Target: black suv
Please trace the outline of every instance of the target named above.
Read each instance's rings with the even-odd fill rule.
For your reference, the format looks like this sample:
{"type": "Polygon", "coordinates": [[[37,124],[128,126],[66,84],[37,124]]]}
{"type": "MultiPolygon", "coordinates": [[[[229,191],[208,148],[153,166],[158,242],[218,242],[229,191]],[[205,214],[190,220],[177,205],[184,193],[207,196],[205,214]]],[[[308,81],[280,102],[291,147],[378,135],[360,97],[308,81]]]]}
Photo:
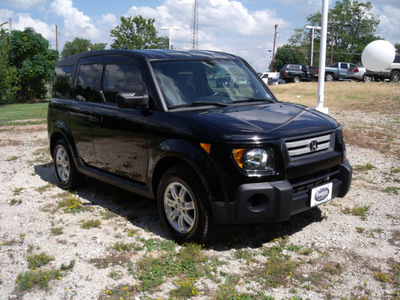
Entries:
{"type": "Polygon", "coordinates": [[[335,197],[344,197],[350,188],[352,169],[347,159],[341,126],[332,118],[319,112],[299,105],[279,102],[245,61],[234,55],[208,51],[138,50],[107,50],[79,54],[62,60],[57,64],[53,93],[48,109],[48,130],[51,152],[59,185],[67,190],[81,184],[84,174],[147,197],[157,199],[160,217],[167,230],[177,241],[203,241],[209,238],[216,223],[248,223],[286,220],[292,215],[312,208],[335,197]]]}

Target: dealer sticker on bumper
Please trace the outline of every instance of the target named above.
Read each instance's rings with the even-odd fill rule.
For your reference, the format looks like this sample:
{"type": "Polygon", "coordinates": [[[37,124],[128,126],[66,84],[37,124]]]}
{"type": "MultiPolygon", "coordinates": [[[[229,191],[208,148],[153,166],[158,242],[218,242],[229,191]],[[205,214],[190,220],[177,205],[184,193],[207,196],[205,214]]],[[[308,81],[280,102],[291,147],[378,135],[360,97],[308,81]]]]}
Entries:
{"type": "Polygon", "coordinates": [[[333,186],[332,182],[313,188],[311,192],[311,201],[310,206],[313,207],[328,201],[332,199],[332,186],[333,186]]]}

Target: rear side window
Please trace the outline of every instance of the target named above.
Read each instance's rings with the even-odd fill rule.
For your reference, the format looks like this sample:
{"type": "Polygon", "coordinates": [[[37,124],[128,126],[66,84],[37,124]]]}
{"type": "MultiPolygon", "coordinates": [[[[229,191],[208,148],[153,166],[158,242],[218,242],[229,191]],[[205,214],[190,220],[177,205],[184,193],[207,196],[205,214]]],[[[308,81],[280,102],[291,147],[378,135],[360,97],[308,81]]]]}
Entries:
{"type": "Polygon", "coordinates": [[[90,101],[98,102],[98,96],[96,92],[97,82],[99,75],[100,66],[97,64],[84,64],[79,66],[78,74],[76,81],[76,89],[75,98],[76,100],[89,102],[90,101]]]}
{"type": "Polygon", "coordinates": [[[144,91],[144,86],[142,78],[140,71],[138,67],[134,65],[122,64],[109,64],[105,66],[103,84],[103,91],[106,102],[111,103],[116,103],[117,93],[131,93],[137,95],[143,95],[144,91]]]}
{"type": "Polygon", "coordinates": [[[394,61],[394,63],[400,63],[400,55],[396,55],[394,61]]]}
{"type": "Polygon", "coordinates": [[[54,98],[67,99],[71,99],[71,94],[70,94],[72,83],[72,78],[73,66],[65,66],[63,67],[59,67],[55,68],[55,71],[56,75],[54,80],[53,95],[54,98]]]}

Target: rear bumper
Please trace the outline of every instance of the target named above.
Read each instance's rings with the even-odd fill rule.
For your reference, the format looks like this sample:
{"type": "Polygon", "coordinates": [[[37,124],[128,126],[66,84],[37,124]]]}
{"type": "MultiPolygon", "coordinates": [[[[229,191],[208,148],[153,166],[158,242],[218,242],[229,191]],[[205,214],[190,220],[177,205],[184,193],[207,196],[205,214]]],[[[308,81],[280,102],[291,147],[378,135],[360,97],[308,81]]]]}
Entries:
{"type": "MultiPolygon", "coordinates": [[[[251,223],[274,222],[286,220],[293,215],[311,209],[310,203],[311,195],[311,188],[295,192],[289,181],[283,180],[284,181],[243,184],[238,187],[235,198],[233,202],[215,202],[215,216],[218,223],[251,223]]],[[[332,192],[332,198],[339,197],[344,197],[350,189],[352,174],[352,168],[348,161],[339,166],[340,172],[333,178],[325,182],[332,182],[333,187],[332,192]]]]}

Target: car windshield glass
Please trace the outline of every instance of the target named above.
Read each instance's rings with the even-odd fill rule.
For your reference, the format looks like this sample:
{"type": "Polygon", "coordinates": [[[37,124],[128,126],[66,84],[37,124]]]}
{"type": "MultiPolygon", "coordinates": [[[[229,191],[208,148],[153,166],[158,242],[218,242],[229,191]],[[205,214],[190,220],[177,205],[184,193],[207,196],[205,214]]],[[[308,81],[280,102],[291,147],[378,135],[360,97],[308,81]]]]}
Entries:
{"type": "Polygon", "coordinates": [[[196,107],[204,105],[224,106],[241,102],[254,102],[254,99],[267,102],[274,101],[272,97],[259,80],[248,68],[241,60],[219,59],[214,60],[183,60],[153,61],[152,65],[164,99],[168,108],[189,107],[196,107]]]}

